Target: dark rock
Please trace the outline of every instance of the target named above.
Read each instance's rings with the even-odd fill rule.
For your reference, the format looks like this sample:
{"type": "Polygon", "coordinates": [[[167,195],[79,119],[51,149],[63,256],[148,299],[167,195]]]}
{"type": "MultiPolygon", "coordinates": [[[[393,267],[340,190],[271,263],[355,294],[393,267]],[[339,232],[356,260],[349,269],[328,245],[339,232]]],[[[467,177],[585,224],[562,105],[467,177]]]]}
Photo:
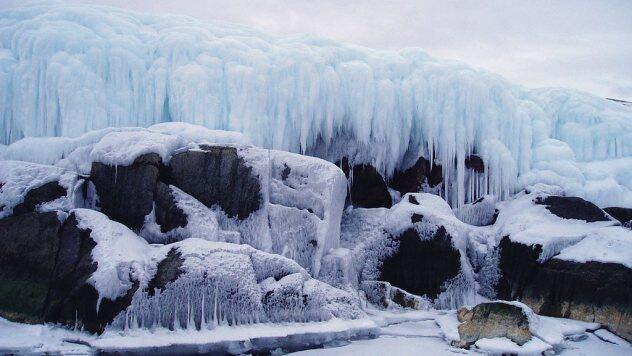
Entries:
{"type": "Polygon", "coordinates": [[[38,205],[55,200],[61,197],[66,196],[67,192],[65,188],[60,185],[58,181],[52,181],[41,186],[30,190],[26,194],[23,202],[14,207],[13,211],[13,215],[22,214],[35,211],[38,205]]]}
{"type": "Polygon", "coordinates": [[[342,160],[336,163],[343,171],[349,179],[352,170],[353,177],[351,183],[350,189],[348,193],[351,203],[357,207],[372,208],[384,207],[389,208],[392,206],[392,199],[385,181],[379,172],[373,166],[364,164],[355,165],[352,169],[346,156],[342,160]]]}
{"type": "Polygon", "coordinates": [[[426,295],[433,300],[441,291],[442,285],[458,275],[460,271],[460,252],[453,246],[450,235],[446,231],[444,227],[440,227],[433,237],[422,239],[414,228],[406,229],[400,236],[390,238],[396,240],[399,244],[397,252],[383,261],[380,271],[380,279],[415,295],[426,295]]]}
{"type": "Polygon", "coordinates": [[[88,281],[97,268],[97,263],[92,260],[91,253],[96,244],[90,236],[91,229],[84,230],[78,227],[78,222],[74,214],[71,214],[61,228],[59,250],[45,309],[45,320],[51,322],[59,322],[71,326],[78,322],[88,331],[101,333],[107,324],[111,323],[115,316],[131,304],[132,296],[139,286],[135,281],[133,286],[128,290],[127,294],[114,300],[104,298],[98,306],[99,296],[97,291],[88,281]]]}
{"type": "Polygon", "coordinates": [[[439,165],[433,165],[431,166],[429,161],[421,156],[413,166],[403,171],[395,171],[395,172],[389,184],[393,189],[397,190],[403,194],[411,192],[420,192],[424,184],[426,184],[431,187],[435,187],[443,181],[442,172],[442,167],[439,165]]]}
{"type": "Polygon", "coordinates": [[[607,326],[610,330],[627,339],[632,339],[632,305],[629,300],[632,295],[632,270],[622,265],[614,263],[590,262],[583,263],[554,259],[541,263],[537,261],[541,249],[541,245],[528,246],[512,242],[506,236],[501,242],[500,268],[502,274],[499,291],[499,297],[505,299],[517,299],[531,307],[536,313],[549,316],[569,318],[592,322],[598,322],[607,326]]]}
{"type": "Polygon", "coordinates": [[[42,322],[45,301],[57,254],[59,242],[58,234],[61,224],[55,212],[37,213],[33,212],[11,217],[0,219],[0,316],[14,321],[25,322],[42,322]]]}
{"type": "Polygon", "coordinates": [[[156,221],[160,226],[161,232],[165,233],[179,227],[185,227],[188,223],[187,217],[183,211],[178,207],[174,198],[171,192],[171,188],[162,182],[157,182],[155,196],[155,211],[156,221]]]}
{"type": "Polygon", "coordinates": [[[409,195],[409,203],[417,205],[419,205],[419,203],[415,196],[413,195],[409,195]]]}
{"type": "Polygon", "coordinates": [[[505,337],[513,341],[519,345],[522,345],[531,340],[532,335],[529,329],[529,320],[522,308],[510,304],[498,302],[480,303],[471,310],[463,308],[458,311],[458,319],[463,323],[458,326],[460,341],[458,346],[465,347],[470,346],[480,339],[485,338],[490,338],[505,337]]]}
{"type": "Polygon", "coordinates": [[[419,222],[421,222],[423,219],[423,215],[415,213],[414,212],[411,216],[411,221],[413,224],[419,222]]]}
{"type": "Polygon", "coordinates": [[[144,224],[145,216],[149,214],[153,207],[154,192],[159,175],[159,167],[161,163],[161,157],[155,153],[150,153],[138,157],[130,166],[112,166],[97,162],[93,162],[91,170],[91,180],[95,186],[101,206],[101,211],[112,220],[122,223],[134,231],[139,231],[144,224]]]}
{"type": "Polygon", "coordinates": [[[150,296],[155,294],[156,290],[164,290],[167,284],[175,281],[183,272],[181,268],[184,262],[180,252],[173,247],[168,253],[165,259],[164,259],[158,263],[157,270],[153,278],[149,281],[147,289],[148,293],[150,296]]]}
{"type": "Polygon", "coordinates": [[[474,170],[475,172],[482,173],[485,171],[485,167],[482,158],[477,155],[472,154],[465,159],[465,164],[466,168],[474,170]]]}
{"type": "Polygon", "coordinates": [[[632,228],[632,208],[613,207],[603,208],[603,210],[626,226],[632,228]]]}
{"type": "Polygon", "coordinates": [[[225,211],[228,216],[243,219],[247,218],[251,213],[260,209],[262,201],[259,181],[252,170],[238,154],[236,148],[220,146],[210,146],[202,145],[200,150],[190,150],[174,154],[170,162],[171,178],[173,184],[209,207],[217,204],[225,211]]]}
{"type": "Polygon", "coordinates": [[[577,197],[553,196],[548,196],[544,198],[536,198],[535,203],[543,205],[553,214],[564,219],[571,219],[584,220],[588,222],[603,221],[607,221],[609,220],[604,211],[594,204],[581,198],[577,197]]]}

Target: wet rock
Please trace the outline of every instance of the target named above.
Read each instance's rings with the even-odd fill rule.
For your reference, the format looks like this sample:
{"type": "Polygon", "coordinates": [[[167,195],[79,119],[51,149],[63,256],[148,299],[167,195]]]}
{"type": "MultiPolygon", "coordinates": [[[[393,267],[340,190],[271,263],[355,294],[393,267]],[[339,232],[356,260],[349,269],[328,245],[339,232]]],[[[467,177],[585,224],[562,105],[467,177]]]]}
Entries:
{"type": "Polygon", "coordinates": [[[156,186],[155,199],[155,211],[156,221],[160,227],[161,232],[165,233],[179,227],[186,227],[188,222],[186,214],[178,207],[169,187],[169,186],[159,181],[156,186]]]}
{"type": "Polygon", "coordinates": [[[352,176],[351,181],[351,185],[348,194],[350,201],[354,206],[366,208],[376,208],[383,207],[390,208],[392,205],[392,198],[388,190],[387,184],[381,174],[373,166],[365,164],[355,165],[352,168],[346,157],[336,163],[344,172],[348,179],[352,176]]]}
{"type": "Polygon", "coordinates": [[[6,218],[0,220],[0,315],[10,320],[22,322],[42,322],[45,301],[57,254],[59,242],[58,234],[61,224],[55,212],[38,213],[32,212],[6,218]]]}
{"type": "Polygon", "coordinates": [[[379,280],[387,281],[393,285],[415,295],[425,295],[433,300],[441,291],[442,285],[459,274],[461,265],[459,251],[453,246],[450,235],[446,231],[442,225],[431,238],[421,238],[418,232],[413,228],[408,229],[399,236],[389,237],[399,244],[397,251],[382,262],[379,280]]]}
{"type": "Polygon", "coordinates": [[[394,175],[389,183],[390,187],[397,190],[403,194],[411,192],[420,192],[425,184],[431,187],[434,187],[441,183],[443,179],[442,174],[442,167],[439,165],[433,165],[431,166],[429,161],[423,157],[420,157],[414,165],[403,171],[395,171],[394,175]]]}
{"type": "Polygon", "coordinates": [[[259,180],[252,170],[238,154],[237,149],[233,147],[202,145],[199,150],[190,150],[174,154],[169,165],[172,183],[174,185],[209,207],[217,204],[231,217],[236,217],[243,220],[248,217],[251,213],[260,209],[262,202],[259,180]]]}
{"type": "Polygon", "coordinates": [[[535,203],[543,205],[553,214],[564,219],[573,219],[584,220],[588,222],[603,221],[607,221],[609,220],[604,211],[594,204],[581,198],[577,197],[553,196],[548,196],[544,198],[536,198],[535,203]]]}
{"type": "Polygon", "coordinates": [[[104,299],[99,302],[99,293],[89,281],[90,276],[97,270],[97,263],[92,260],[91,253],[96,244],[90,236],[91,229],[80,229],[76,216],[72,212],[63,225],[60,234],[59,250],[47,299],[45,310],[45,320],[49,322],[57,322],[72,326],[78,323],[90,332],[102,332],[107,324],[111,323],[115,316],[130,305],[134,293],[138,288],[138,283],[134,283],[127,294],[114,300],[104,299]]]}
{"type": "Polygon", "coordinates": [[[23,202],[15,206],[13,210],[13,215],[17,215],[35,211],[37,207],[41,204],[52,201],[67,195],[67,190],[56,181],[52,181],[31,190],[27,192],[23,202]]]}
{"type": "Polygon", "coordinates": [[[502,275],[499,285],[499,297],[503,299],[518,299],[533,309],[536,313],[548,316],[569,318],[591,322],[598,322],[606,326],[612,331],[625,338],[632,339],[632,305],[629,300],[632,293],[632,270],[620,264],[613,263],[591,262],[581,263],[556,259],[552,259],[542,263],[537,262],[541,249],[540,245],[528,246],[510,241],[506,236],[501,242],[500,266],[502,275]]]}
{"type": "Polygon", "coordinates": [[[531,340],[532,335],[529,329],[529,321],[527,316],[521,307],[501,302],[491,302],[477,305],[471,310],[463,308],[458,311],[458,320],[463,323],[458,326],[460,341],[459,346],[464,347],[469,347],[478,340],[484,338],[490,338],[505,337],[513,341],[519,345],[522,345],[531,340]]]}
{"type": "Polygon", "coordinates": [[[153,207],[154,192],[159,175],[159,168],[161,164],[161,157],[155,153],[150,153],[138,157],[130,166],[112,166],[98,162],[93,163],[91,169],[91,180],[96,188],[100,203],[101,211],[111,219],[121,223],[135,231],[139,231],[144,224],[145,216],[149,214],[153,207]]]}
{"type": "Polygon", "coordinates": [[[622,223],[626,227],[632,228],[632,208],[612,207],[602,209],[610,215],[622,223]]]}

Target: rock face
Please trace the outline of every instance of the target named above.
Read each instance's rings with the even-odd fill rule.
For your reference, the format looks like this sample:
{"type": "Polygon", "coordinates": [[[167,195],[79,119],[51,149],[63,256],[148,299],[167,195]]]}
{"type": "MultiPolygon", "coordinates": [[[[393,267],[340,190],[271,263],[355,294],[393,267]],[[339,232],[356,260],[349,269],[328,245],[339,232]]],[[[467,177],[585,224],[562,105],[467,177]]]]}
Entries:
{"type": "Polygon", "coordinates": [[[13,214],[16,215],[35,211],[38,205],[43,203],[52,201],[59,198],[67,195],[67,190],[56,181],[52,181],[31,190],[26,194],[22,203],[15,206],[13,210],[13,214]]]}
{"type": "Polygon", "coordinates": [[[588,222],[603,221],[607,221],[609,220],[604,211],[594,204],[578,197],[552,196],[554,195],[543,198],[537,198],[535,202],[537,204],[545,205],[548,210],[553,214],[564,219],[573,219],[584,220],[588,222]]]}
{"type": "Polygon", "coordinates": [[[606,212],[619,221],[626,227],[632,228],[632,209],[628,208],[616,207],[603,208],[606,212]]]}
{"type": "Polygon", "coordinates": [[[122,223],[135,231],[139,231],[144,224],[145,216],[149,214],[153,207],[154,192],[159,175],[159,169],[161,162],[160,156],[154,152],[140,156],[130,166],[112,166],[98,162],[93,162],[91,170],[91,180],[95,186],[101,206],[101,211],[113,220],[122,223]]]}
{"type": "Polygon", "coordinates": [[[434,187],[441,183],[443,179],[442,174],[442,167],[439,165],[433,165],[431,166],[429,161],[423,157],[420,157],[414,165],[403,171],[396,171],[389,184],[394,189],[398,190],[402,195],[411,192],[420,192],[425,184],[431,187],[434,187]]]}
{"type": "Polygon", "coordinates": [[[198,200],[209,207],[217,203],[229,216],[245,220],[251,213],[260,209],[262,200],[259,181],[252,170],[238,154],[236,148],[223,146],[212,146],[202,145],[199,150],[189,150],[184,152],[176,153],[172,158],[169,165],[172,184],[198,200]]]}
{"type": "Polygon", "coordinates": [[[33,212],[11,217],[0,219],[0,316],[13,320],[24,322],[41,322],[47,293],[59,245],[58,233],[61,224],[55,212],[37,213],[33,212]]]}
{"type": "Polygon", "coordinates": [[[440,227],[436,233],[430,238],[421,238],[416,230],[412,228],[405,230],[400,236],[390,237],[400,244],[396,253],[384,260],[380,270],[380,280],[386,281],[399,288],[416,295],[425,295],[432,299],[440,293],[442,285],[458,275],[460,271],[460,252],[453,246],[450,235],[446,231],[444,227],[440,227]]]}
{"type": "Polygon", "coordinates": [[[186,214],[178,207],[174,198],[171,193],[171,189],[165,184],[161,182],[157,182],[155,196],[155,212],[156,222],[160,225],[161,232],[165,233],[179,227],[185,227],[188,223],[186,214]]]}
{"type": "Polygon", "coordinates": [[[475,172],[482,173],[486,170],[485,169],[484,163],[481,157],[473,154],[468,156],[465,160],[465,164],[466,168],[474,170],[475,172]]]}
{"type": "Polygon", "coordinates": [[[348,194],[350,200],[352,204],[358,207],[369,208],[376,208],[383,207],[390,208],[392,205],[392,200],[386,182],[379,172],[373,166],[365,164],[356,165],[352,167],[346,157],[336,163],[344,172],[348,179],[352,179],[348,194]]]}
{"type": "Polygon", "coordinates": [[[529,329],[529,321],[527,316],[521,307],[501,302],[492,302],[490,303],[483,303],[476,306],[471,310],[463,308],[458,311],[458,320],[463,323],[458,326],[460,341],[459,347],[468,347],[480,339],[487,338],[505,337],[520,345],[524,344],[533,337],[529,329]]]}
{"type": "Polygon", "coordinates": [[[97,264],[92,258],[91,253],[96,244],[90,236],[91,230],[80,228],[73,212],[63,225],[60,234],[59,251],[54,269],[45,312],[45,320],[51,322],[60,322],[67,325],[74,325],[78,320],[89,332],[102,332],[107,324],[131,303],[131,298],[138,287],[136,283],[126,295],[113,301],[108,299],[99,300],[99,294],[92,284],[88,281],[97,268],[97,264]]]}
{"type": "Polygon", "coordinates": [[[632,339],[632,305],[629,300],[632,293],[632,270],[620,264],[595,262],[580,263],[555,259],[541,263],[537,261],[542,249],[540,245],[528,246],[510,241],[507,236],[500,242],[500,266],[502,275],[499,285],[499,297],[503,299],[519,300],[531,307],[536,313],[549,316],[562,317],[601,323],[617,334],[628,339],[632,339]]]}

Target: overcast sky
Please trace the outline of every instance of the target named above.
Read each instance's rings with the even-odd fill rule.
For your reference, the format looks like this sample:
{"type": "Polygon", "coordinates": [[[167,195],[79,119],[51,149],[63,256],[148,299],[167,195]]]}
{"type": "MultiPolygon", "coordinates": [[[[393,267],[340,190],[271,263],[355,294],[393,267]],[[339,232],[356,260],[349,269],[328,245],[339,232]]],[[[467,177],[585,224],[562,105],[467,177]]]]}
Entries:
{"type": "MultiPolygon", "coordinates": [[[[291,34],[307,32],[342,41],[379,49],[399,49],[405,47],[420,47],[435,57],[455,59],[502,74],[511,81],[530,87],[559,86],[581,89],[603,96],[632,100],[632,0],[506,0],[490,1],[480,0],[462,1],[440,0],[350,1],[266,0],[71,0],[77,2],[105,4],[144,12],[185,14],[204,20],[220,20],[250,25],[274,34],[291,34]]],[[[0,0],[10,6],[21,0],[0,0]]]]}

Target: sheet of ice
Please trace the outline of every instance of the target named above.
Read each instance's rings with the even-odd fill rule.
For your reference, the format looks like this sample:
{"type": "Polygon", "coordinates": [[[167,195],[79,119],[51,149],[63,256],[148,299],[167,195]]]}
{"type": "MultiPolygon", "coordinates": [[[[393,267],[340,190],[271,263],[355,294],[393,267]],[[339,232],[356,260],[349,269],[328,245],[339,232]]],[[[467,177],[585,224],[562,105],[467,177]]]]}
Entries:
{"type": "Polygon", "coordinates": [[[627,346],[609,342],[605,342],[595,335],[588,332],[586,339],[572,342],[572,341],[565,342],[562,346],[564,346],[559,355],[569,356],[573,355],[596,356],[608,355],[611,356],[626,356],[632,354],[632,347],[628,342],[627,346]]]}
{"type": "Polygon", "coordinates": [[[28,136],[78,136],[87,131],[114,126],[148,126],[161,122],[180,121],[247,134],[255,145],[297,152],[310,152],[334,161],[347,154],[354,162],[371,162],[388,176],[396,167],[404,168],[421,154],[441,163],[448,182],[444,192],[451,206],[458,206],[483,194],[494,194],[503,200],[524,182],[518,177],[532,173],[528,181],[555,181],[607,200],[617,188],[625,195],[616,201],[630,202],[629,190],[623,190],[624,182],[604,188],[603,184],[583,179],[577,163],[632,156],[632,107],[572,90],[554,89],[530,90],[510,84],[499,76],[452,61],[438,61],[418,49],[406,49],[396,52],[376,51],[307,35],[276,37],[242,26],[204,22],[180,16],[152,16],[104,7],[53,3],[5,10],[0,15],[4,20],[0,26],[0,142],[9,143],[28,136]],[[472,174],[463,163],[470,153],[480,154],[487,166],[484,174],[472,174]],[[558,149],[541,149],[548,139],[558,140],[558,149]],[[555,155],[541,161],[543,151],[555,155]]]}
{"type": "Polygon", "coordinates": [[[519,345],[507,338],[501,337],[503,338],[496,338],[490,339],[486,338],[480,339],[475,343],[476,348],[486,353],[493,354],[505,354],[528,355],[534,355],[541,354],[545,351],[551,348],[552,346],[537,338],[533,338],[523,345],[519,345]]]}
{"type": "Polygon", "coordinates": [[[23,202],[26,195],[30,190],[37,188],[49,182],[58,181],[61,186],[66,188],[67,196],[58,199],[54,206],[65,209],[70,209],[72,202],[72,198],[77,180],[77,175],[73,172],[57,167],[32,163],[8,160],[0,160],[0,218],[11,215],[15,206],[23,202]]]}
{"type": "Polygon", "coordinates": [[[92,353],[90,347],[80,343],[95,339],[94,336],[76,331],[73,331],[53,325],[44,324],[38,325],[23,324],[9,321],[0,317],[0,354],[63,354],[84,355],[92,353]]]}

